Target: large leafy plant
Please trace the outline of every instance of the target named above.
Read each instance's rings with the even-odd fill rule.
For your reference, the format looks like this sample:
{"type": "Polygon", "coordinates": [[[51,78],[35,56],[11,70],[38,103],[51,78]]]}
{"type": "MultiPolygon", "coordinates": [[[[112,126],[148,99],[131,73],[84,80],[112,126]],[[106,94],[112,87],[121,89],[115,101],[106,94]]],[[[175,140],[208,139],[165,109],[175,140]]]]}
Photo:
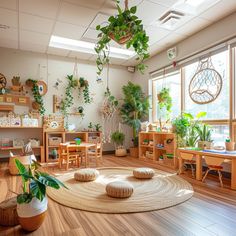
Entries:
{"type": "Polygon", "coordinates": [[[146,97],[140,86],[132,83],[133,82],[129,82],[128,85],[123,86],[122,89],[124,96],[123,103],[120,109],[120,111],[123,123],[124,123],[132,127],[133,131],[133,140],[134,146],[138,146],[138,133],[140,129],[141,125],[141,120],[145,118],[148,114],[149,108],[149,99],[147,95],[146,97]]]}
{"type": "Polygon", "coordinates": [[[47,187],[51,187],[55,189],[60,189],[58,188],[63,187],[67,188],[63,183],[52,176],[46,173],[39,171],[38,168],[39,164],[35,162],[31,165],[30,165],[28,169],[17,159],[15,159],[15,163],[21,177],[22,177],[23,187],[22,185],[23,191],[23,193],[18,195],[17,198],[17,202],[20,204],[26,203],[30,203],[33,198],[36,198],[41,201],[45,198],[46,194],[46,189],[47,187]]]}
{"type": "Polygon", "coordinates": [[[187,146],[191,147],[195,147],[196,144],[199,138],[199,135],[197,131],[198,128],[201,124],[200,119],[205,116],[206,116],[206,112],[200,112],[194,117],[192,114],[188,113],[183,113],[172,121],[173,129],[177,136],[177,140],[179,148],[180,147],[187,146]]]}
{"type": "Polygon", "coordinates": [[[149,37],[147,36],[141,21],[135,14],[137,10],[136,6],[129,8],[128,10],[127,1],[126,2],[126,7],[123,11],[119,5],[118,6],[119,1],[117,1],[118,14],[114,16],[110,16],[108,20],[108,24],[105,26],[99,25],[95,28],[99,31],[98,38],[99,39],[95,48],[97,54],[97,58],[96,62],[98,70],[97,74],[100,75],[103,69],[104,65],[109,63],[109,41],[114,40],[120,44],[126,44],[126,48],[128,49],[132,47],[137,54],[137,58],[136,58],[139,63],[137,66],[138,70],[143,73],[146,67],[142,62],[149,57],[148,51],[148,45],[149,37]]]}

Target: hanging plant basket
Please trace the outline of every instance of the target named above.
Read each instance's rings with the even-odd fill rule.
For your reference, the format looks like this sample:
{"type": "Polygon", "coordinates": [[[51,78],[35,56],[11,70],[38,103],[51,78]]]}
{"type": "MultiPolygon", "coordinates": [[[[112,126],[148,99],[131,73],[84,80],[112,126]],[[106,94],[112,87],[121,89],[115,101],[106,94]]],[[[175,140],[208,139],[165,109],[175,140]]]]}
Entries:
{"type": "Polygon", "coordinates": [[[126,43],[131,39],[133,35],[129,32],[127,32],[127,35],[120,37],[119,40],[116,39],[114,33],[110,33],[109,36],[110,38],[119,44],[122,45],[126,43]]]}
{"type": "MultiPolygon", "coordinates": [[[[109,51],[110,47],[109,44],[112,39],[120,45],[125,45],[127,49],[133,48],[136,54],[137,54],[137,58],[136,58],[139,63],[136,69],[143,73],[147,66],[142,62],[149,57],[148,50],[148,44],[149,38],[147,35],[141,20],[135,15],[137,10],[136,6],[128,8],[128,0],[125,0],[125,8],[123,11],[117,3],[117,7],[118,13],[114,16],[110,16],[108,19],[108,23],[106,26],[98,25],[95,29],[99,31],[98,37],[98,41],[96,45],[95,50],[97,54],[97,58],[96,62],[98,70],[96,74],[100,75],[103,69],[104,65],[109,64],[109,51]]],[[[119,1],[116,2],[119,3],[119,1]]]]}

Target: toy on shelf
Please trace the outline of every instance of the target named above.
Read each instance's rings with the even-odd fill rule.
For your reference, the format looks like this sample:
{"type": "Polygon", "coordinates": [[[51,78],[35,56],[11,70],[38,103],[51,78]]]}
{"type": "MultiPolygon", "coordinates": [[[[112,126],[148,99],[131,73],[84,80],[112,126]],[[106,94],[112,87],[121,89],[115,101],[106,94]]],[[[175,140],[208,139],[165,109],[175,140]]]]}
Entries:
{"type": "Polygon", "coordinates": [[[8,114],[1,117],[0,118],[0,127],[20,127],[21,125],[22,124],[20,115],[17,115],[12,112],[9,112],[8,114]]]}
{"type": "Polygon", "coordinates": [[[149,140],[148,139],[144,139],[142,143],[144,145],[148,145],[149,144],[149,140]]]}
{"type": "Polygon", "coordinates": [[[29,113],[28,115],[24,115],[22,118],[22,126],[25,127],[39,127],[39,119],[30,117],[29,113]]]}
{"type": "Polygon", "coordinates": [[[64,128],[64,117],[60,115],[47,115],[49,116],[44,116],[44,120],[43,123],[45,131],[62,131],[66,130],[64,128]]]}
{"type": "Polygon", "coordinates": [[[156,146],[156,147],[161,149],[164,148],[164,144],[162,144],[158,143],[156,146]]]}
{"type": "Polygon", "coordinates": [[[13,146],[13,141],[11,139],[7,138],[2,138],[1,141],[1,148],[8,148],[13,146]]]}
{"type": "Polygon", "coordinates": [[[32,147],[39,147],[40,145],[40,140],[38,139],[32,138],[34,139],[29,139],[29,142],[32,147]]]}
{"type": "Polygon", "coordinates": [[[20,139],[13,139],[13,147],[23,147],[24,145],[24,140],[20,139]]]}

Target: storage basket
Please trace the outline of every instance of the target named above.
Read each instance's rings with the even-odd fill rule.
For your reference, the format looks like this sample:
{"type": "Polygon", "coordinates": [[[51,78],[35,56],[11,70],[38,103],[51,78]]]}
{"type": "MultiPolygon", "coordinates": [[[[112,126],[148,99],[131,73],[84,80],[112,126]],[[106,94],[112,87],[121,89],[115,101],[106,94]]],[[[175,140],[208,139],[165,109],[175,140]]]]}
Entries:
{"type": "Polygon", "coordinates": [[[49,146],[59,146],[60,143],[62,143],[62,138],[60,137],[49,137],[49,146]]]}

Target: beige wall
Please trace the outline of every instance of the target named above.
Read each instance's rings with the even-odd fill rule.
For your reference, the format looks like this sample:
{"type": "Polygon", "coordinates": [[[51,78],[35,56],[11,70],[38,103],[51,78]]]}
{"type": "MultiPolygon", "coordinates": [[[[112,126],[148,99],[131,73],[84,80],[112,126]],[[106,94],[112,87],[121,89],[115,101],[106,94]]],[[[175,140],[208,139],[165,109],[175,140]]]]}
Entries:
{"type": "MultiPolygon", "coordinates": [[[[189,56],[199,51],[209,47],[223,40],[236,35],[236,24],[235,26],[236,18],[236,13],[234,13],[213,24],[200,31],[188,38],[182,41],[177,44],[171,46],[176,46],[178,52],[176,60],[177,61],[189,56]]],[[[149,59],[146,63],[148,67],[145,74],[141,75],[138,71],[133,75],[134,81],[142,85],[144,91],[148,92],[148,85],[149,73],[162,67],[170,64],[172,62],[168,60],[166,54],[166,50],[161,52],[149,59]]]]}
{"type": "MultiPolygon", "coordinates": [[[[35,79],[39,79],[39,74],[38,65],[41,64],[40,79],[45,81],[48,85],[48,92],[44,97],[46,112],[48,114],[52,113],[53,109],[53,93],[63,97],[65,92],[65,88],[67,84],[66,75],[69,74],[73,74],[74,64],[74,60],[72,59],[54,56],[36,53],[26,52],[8,49],[0,48],[0,72],[6,76],[8,80],[8,85],[11,85],[11,77],[18,74],[21,78],[22,82],[29,78],[35,79]],[[64,82],[60,84],[58,91],[53,87],[57,79],[58,78],[64,82]]],[[[71,117],[68,122],[76,124],[77,128],[81,130],[88,127],[87,126],[90,121],[94,123],[103,123],[100,111],[101,106],[103,102],[104,94],[106,86],[106,70],[102,77],[104,82],[99,85],[96,81],[96,66],[94,62],[84,61],[79,61],[78,69],[79,76],[83,77],[89,81],[91,94],[93,94],[94,102],[88,105],[82,103],[84,100],[78,99],[78,95],[74,92],[74,108],[83,105],[85,109],[85,115],[84,119],[77,117],[71,117]]],[[[110,87],[112,94],[118,98],[122,97],[121,87],[132,79],[132,75],[127,71],[125,67],[111,66],[110,71],[110,87]]],[[[21,114],[25,111],[29,111],[22,106],[15,106],[15,112],[21,114]]],[[[129,145],[130,135],[130,130],[126,128],[125,132],[126,134],[127,146],[129,145]]],[[[112,145],[105,145],[105,150],[113,149],[112,145]]],[[[117,119],[113,124],[113,128],[118,127],[117,119]]],[[[6,135],[1,133],[0,138],[6,135]]],[[[105,128],[111,128],[109,126],[105,128]]]]}

